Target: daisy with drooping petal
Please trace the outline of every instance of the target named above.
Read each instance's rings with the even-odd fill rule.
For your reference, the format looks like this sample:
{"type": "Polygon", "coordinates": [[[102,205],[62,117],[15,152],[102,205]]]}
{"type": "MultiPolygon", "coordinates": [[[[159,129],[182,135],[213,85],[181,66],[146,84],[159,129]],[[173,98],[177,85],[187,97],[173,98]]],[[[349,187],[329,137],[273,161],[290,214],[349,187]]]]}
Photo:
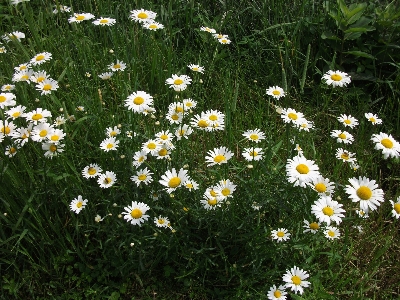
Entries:
{"type": "Polygon", "coordinates": [[[283,228],[279,228],[278,230],[272,230],[271,235],[272,239],[276,239],[277,241],[278,242],[285,241],[289,239],[290,239],[290,234],[287,229],[283,228]]]}
{"type": "Polygon", "coordinates": [[[353,128],[359,124],[357,119],[356,119],[350,115],[341,114],[337,119],[346,127],[348,127],[353,128]]]}
{"type": "Polygon", "coordinates": [[[201,27],[200,29],[201,31],[205,31],[213,34],[216,33],[216,30],[212,28],[206,27],[201,27]]]}
{"type": "Polygon", "coordinates": [[[58,89],[58,82],[50,78],[51,79],[45,79],[44,81],[40,82],[36,85],[36,89],[39,91],[41,91],[41,95],[46,95],[51,94],[51,91],[54,91],[58,89]]]}
{"type": "Polygon", "coordinates": [[[144,214],[151,208],[148,205],[142,202],[132,201],[132,202],[131,206],[124,207],[125,212],[122,212],[122,216],[123,214],[125,219],[133,225],[137,225],[141,226],[141,223],[144,223],[145,220],[146,222],[149,216],[144,214]]]}
{"type": "Polygon", "coordinates": [[[345,191],[349,196],[353,202],[360,202],[360,209],[367,213],[371,210],[376,210],[379,205],[384,201],[384,193],[382,189],[378,189],[378,185],[377,185],[375,180],[371,180],[365,177],[359,177],[359,179],[353,178],[349,179],[350,185],[346,185],[345,191]]]}
{"type": "Polygon", "coordinates": [[[117,180],[116,175],[114,172],[110,171],[106,171],[105,173],[99,175],[98,179],[97,181],[101,188],[108,188],[112,186],[117,180]]]}
{"type": "Polygon", "coordinates": [[[32,123],[35,125],[39,124],[37,123],[42,123],[47,121],[46,118],[51,117],[53,117],[52,116],[51,112],[45,109],[39,108],[25,114],[25,117],[27,121],[32,123]]]}
{"type": "Polygon", "coordinates": [[[185,75],[181,75],[179,76],[175,74],[174,73],[170,79],[169,77],[166,81],[166,84],[170,85],[170,88],[172,88],[176,91],[182,91],[186,89],[187,87],[187,85],[191,84],[192,79],[189,76],[185,75]]]}
{"type": "Polygon", "coordinates": [[[343,205],[334,200],[329,196],[321,196],[321,198],[314,202],[311,208],[311,212],[322,222],[326,222],[328,226],[332,222],[340,224],[344,216],[342,213],[346,210],[342,209],[343,205]]]}
{"type": "Polygon", "coordinates": [[[94,25],[109,26],[115,25],[116,21],[115,19],[109,18],[100,17],[100,18],[94,21],[93,22],[94,25]]]}
{"type": "Polygon", "coordinates": [[[92,163],[87,166],[82,170],[82,174],[86,179],[91,178],[92,178],[96,177],[100,175],[102,171],[101,167],[96,164],[97,163],[92,163]]]}
{"type": "Polygon", "coordinates": [[[193,64],[189,64],[188,66],[191,70],[195,72],[199,72],[203,74],[204,74],[204,67],[197,65],[193,64]]]}
{"type": "Polygon", "coordinates": [[[176,132],[175,133],[176,138],[177,136],[177,140],[181,140],[182,137],[185,137],[183,138],[188,139],[188,136],[193,132],[192,128],[188,125],[185,124],[177,128],[176,132]]]}
{"type": "Polygon", "coordinates": [[[152,31],[156,31],[160,29],[163,29],[164,27],[165,26],[160,23],[156,22],[152,20],[153,21],[150,21],[143,23],[143,27],[152,31]]]}
{"type": "Polygon", "coordinates": [[[15,100],[16,96],[14,94],[10,93],[0,93],[0,108],[3,109],[9,106],[14,106],[16,105],[16,101],[15,100]]]}
{"type": "Polygon", "coordinates": [[[69,18],[68,21],[70,23],[79,23],[85,20],[89,20],[94,18],[95,16],[93,14],[89,13],[74,13],[74,15],[69,18]]]}
{"type": "Polygon", "coordinates": [[[326,84],[331,85],[334,87],[340,86],[339,87],[347,86],[351,81],[350,76],[347,75],[349,74],[336,70],[338,71],[334,71],[330,70],[322,77],[326,82],[326,84]]]}
{"type": "Polygon", "coordinates": [[[361,218],[369,218],[368,212],[367,214],[365,211],[364,211],[360,209],[361,210],[356,210],[357,215],[361,218]]]}
{"type": "Polygon", "coordinates": [[[285,286],[281,286],[277,287],[274,285],[273,285],[268,292],[268,294],[267,295],[269,300],[284,300],[288,299],[286,298],[287,292],[285,292],[285,286]]]}
{"type": "Polygon", "coordinates": [[[152,176],[150,175],[155,174],[149,171],[146,166],[146,168],[145,169],[137,171],[137,173],[136,175],[131,177],[130,179],[137,184],[138,187],[141,183],[143,183],[146,185],[147,185],[153,181],[152,176]]]}
{"type": "Polygon", "coordinates": [[[264,139],[265,139],[265,134],[260,130],[256,128],[257,129],[245,131],[243,134],[243,136],[247,138],[250,141],[257,143],[264,139]]]}
{"type": "Polygon", "coordinates": [[[126,64],[124,62],[117,60],[117,62],[115,63],[111,63],[108,67],[111,71],[115,72],[116,71],[122,71],[126,68],[126,64]]]}
{"type": "Polygon", "coordinates": [[[212,166],[217,164],[220,165],[227,162],[232,156],[233,158],[233,154],[228,148],[224,147],[219,147],[221,148],[213,148],[215,149],[207,151],[208,156],[205,157],[206,162],[209,163],[207,166],[212,166]]]}
{"type": "Polygon", "coordinates": [[[292,159],[288,159],[286,167],[286,172],[288,179],[289,183],[294,183],[294,186],[306,187],[306,184],[310,183],[315,179],[320,176],[319,169],[315,162],[311,160],[307,160],[304,156],[296,156],[292,159]]]}
{"type": "Polygon", "coordinates": [[[341,235],[340,232],[338,228],[333,226],[327,226],[324,231],[324,236],[331,240],[338,239],[339,239],[340,235],[341,235]]]}
{"type": "Polygon", "coordinates": [[[160,184],[166,187],[165,189],[169,194],[174,191],[179,187],[182,186],[185,181],[188,180],[189,176],[187,175],[187,171],[182,168],[180,169],[178,173],[176,171],[173,167],[171,171],[167,170],[164,175],[162,175],[160,180],[159,181],[160,184]]]}
{"type": "Polygon", "coordinates": [[[132,163],[136,168],[140,166],[147,158],[147,152],[142,150],[135,152],[135,153],[133,157],[132,163]]]}
{"type": "Polygon", "coordinates": [[[332,130],[330,134],[330,135],[338,140],[335,140],[339,143],[351,144],[354,140],[353,135],[345,131],[336,130],[332,130]]]}
{"type": "Polygon", "coordinates": [[[301,120],[305,117],[304,116],[301,112],[297,112],[293,109],[292,108],[288,108],[286,109],[282,109],[281,113],[281,117],[285,123],[292,123],[297,125],[299,120],[301,120]]]}
{"type": "Polygon", "coordinates": [[[220,198],[216,197],[211,197],[204,195],[204,198],[201,200],[200,201],[203,205],[204,208],[208,210],[215,210],[216,208],[221,206],[222,201],[220,198]]]}
{"type": "Polygon", "coordinates": [[[155,223],[157,227],[166,228],[167,228],[169,223],[170,223],[169,219],[166,217],[162,217],[161,215],[157,218],[156,216],[154,219],[154,223],[155,223]]]}
{"type": "Polygon", "coordinates": [[[128,96],[128,97],[125,101],[125,105],[128,109],[138,113],[141,113],[148,108],[153,105],[153,97],[149,94],[143,91],[137,91],[128,96]]]}
{"type": "Polygon", "coordinates": [[[279,100],[280,98],[285,96],[285,93],[283,89],[277,86],[271,86],[273,87],[269,87],[266,91],[266,94],[271,96],[276,99],[279,100]]]}
{"type": "Polygon", "coordinates": [[[247,161],[258,161],[262,159],[263,157],[263,149],[261,148],[244,148],[244,152],[243,150],[242,155],[247,161]]]}
{"type": "Polygon", "coordinates": [[[375,147],[373,147],[377,150],[382,150],[383,158],[386,159],[389,157],[391,157],[395,158],[400,156],[400,144],[390,135],[380,132],[382,133],[377,134],[373,134],[371,138],[372,141],[375,142],[375,147]]]}
{"type": "Polygon", "coordinates": [[[105,150],[103,151],[107,152],[111,150],[117,150],[119,142],[115,137],[108,137],[102,141],[100,145],[100,149],[105,150]]]}
{"type": "Polygon", "coordinates": [[[393,208],[394,209],[390,212],[392,212],[392,216],[396,218],[397,219],[399,219],[400,217],[400,196],[399,196],[396,201],[397,202],[395,202],[391,200],[388,201],[391,203],[391,204],[393,208]]]}
{"type": "Polygon", "coordinates": [[[30,61],[31,64],[34,65],[39,65],[45,62],[50,60],[52,58],[52,54],[48,52],[43,52],[34,56],[30,61]]]}
{"type": "Polygon", "coordinates": [[[336,158],[345,162],[351,163],[356,162],[355,153],[349,152],[348,151],[341,148],[338,148],[336,151],[336,158]]]}
{"type": "Polygon", "coordinates": [[[304,222],[303,228],[305,228],[305,230],[303,230],[303,234],[304,233],[310,232],[314,234],[317,233],[320,228],[320,224],[321,225],[319,222],[315,222],[309,223],[309,221],[307,220],[302,221],[304,222]]]}
{"type": "Polygon", "coordinates": [[[115,73],[111,72],[104,72],[106,73],[102,73],[98,75],[101,79],[106,80],[110,79],[113,75],[115,73]]]}
{"type": "Polygon", "coordinates": [[[15,89],[15,85],[10,84],[6,84],[1,87],[1,91],[8,92],[9,92],[15,89]]]}
{"type": "Polygon", "coordinates": [[[130,18],[134,21],[142,23],[152,21],[156,18],[157,13],[150,11],[142,9],[138,10],[132,10],[130,13],[130,18]]]}
{"type": "Polygon", "coordinates": [[[369,122],[370,122],[374,125],[378,124],[382,124],[382,120],[380,119],[379,118],[376,114],[369,113],[365,113],[365,116],[369,122]]]}
{"type": "Polygon", "coordinates": [[[82,196],[80,194],[79,196],[71,201],[70,206],[71,211],[76,212],[74,213],[79,214],[81,210],[85,207],[88,201],[87,199],[83,200],[82,196]]]}
{"type": "Polygon", "coordinates": [[[335,182],[330,182],[330,180],[320,175],[312,180],[308,185],[320,195],[332,195],[334,191],[335,182]]]}
{"type": "Polygon", "coordinates": [[[307,281],[305,281],[309,276],[306,271],[302,270],[295,266],[289,270],[287,270],[285,275],[284,275],[282,279],[285,283],[286,281],[285,288],[289,288],[297,294],[298,291],[301,295],[304,292],[303,287],[308,287],[311,283],[307,281]]]}
{"type": "Polygon", "coordinates": [[[42,150],[46,151],[44,154],[45,157],[48,158],[52,159],[53,157],[57,156],[65,150],[63,149],[65,145],[63,144],[57,144],[49,142],[45,142],[43,143],[42,144],[42,150]]]}
{"type": "Polygon", "coordinates": [[[10,145],[6,146],[5,151],[5,156],[7,156],[11,158],[12,157],[16,155],[18,148],[18,146],[17,145],[13,146],[10,145]]]}

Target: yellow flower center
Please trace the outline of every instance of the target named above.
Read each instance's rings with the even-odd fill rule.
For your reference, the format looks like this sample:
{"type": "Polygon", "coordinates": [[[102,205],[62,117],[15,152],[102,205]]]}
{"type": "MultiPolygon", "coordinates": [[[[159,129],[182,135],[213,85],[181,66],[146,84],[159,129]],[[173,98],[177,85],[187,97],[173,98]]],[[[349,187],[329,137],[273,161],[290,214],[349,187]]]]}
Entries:
{"type": "Polygon", "coordinates": [[[110,143],[108,144],[107,144],[106,148],[109,149],[113,148],[114,144],[110,143]]]}
{"type": "Polygon", "coordinates": [[[255,151],[251,151],[249,152],[250,156],[255,157],[259,154],[255,151]]]}
{"type": "Polygon", "coordinates": [[[148,16],[145,12],[141,12],[136,16],[141,19],[145,19],[149,17],[148,16]]]}
{"type": "Polygon", "coordinates": [[[230,189],[226,188],[225,188],[220,192],[225,196],[227,196],[231,194],[231,193],[230,189]]]}
{"type": "Polygon", "coordinates": [[[115,131],[111,131],[109,135],[112,137],[116,136],[117,134],[117,132],[115,131]]]}
{"type": "Polygon", "coordinates": [[[152,150],[156,148],[157,145],[154,143],[152,142],[148,144],[147,147],[147,148],[152,150]]]}
{"type": "Polygon", "coordinates": [[[6,101],[6,97],[1,95],[0,96],[0,103],[1,103],[6,101]]]}
{"type": "Polygon", "coordinates": [[[130,214],[132,218],[137,219],[141,218],[143,213],[142,212],[140,209],[136,208],[132,210],[130,214]]]}
{"type": "Polygon", "coordinates": [[[40,55],[36,56],[35,60],[38,61],[40,61],[44,59],[46,57],[43,55],[40,55]]]}
{"type": "Polygon", "coordinates": [[[2,128],[1,131],[1,132],[5,134],[9,134],[10,132],[10,128],[7,126],[6,126],[2,128]]]}
{"type": "Polygon", "coordinates": [[[147,175],[143,174],[142,174],[138,176],[138,178],[140,181],[144,181],[147,177],[147,175]]]}
{"type": "Polygon", "coordinates": [[[89,175],[93,175],[97,173],[97,170],[95,168],[91,167],[89,167],[88,171],[89,175]]]}
{"type": "Polygon", "coordinates": [[[106,19],[101,19],[99,23],[104,24],[108,23],[109,21],[106,19]]]}
{"type": "Polygon", "coordinates": [[[400,214],[400,203],[395,203],[394,206],[395,207],[393,207],[397,214],[400,214]]]}
{"type": "Polygon", "coordinates": [[[191,107],[194,105],[190,102],[186,102],[185,106],[186,105],[187,107],[191,107]]]}
{"type": "Polygon", "coordinates": [[[341,133],[337,136],[342,139],[346,139],[346,135],[343,133],[341,133]]]}
{"type": "Polygon", "coordinates": [[[46,84],[43,86],[43,90],[46,91],[47,91],[51,90],[52,86],[51,84],[46,84]]]}
{"type": "Polygon", "coordinates": [[[200,69],[197,67],[193,67],[192,70],[194,71],[198,71],[200,69]]]}
{"type": "Polygon", "coordinates": [[[279,237],[284,237],[285,234],[283,233],[285,232],[279,231],[277,233],[278,238],[279,237]]]}
{"type": "Polygon", "coordinates": [[[213,206],[217,204],[217,199],[215,198],[213,199],[208,199],[208,201],[207,201],[209,205],[213,206]]]}
{"type": "Polygon", "coordinates": [[[315,186],[315,190],[320,193],[322,193],[326,192],[327,188],[325,184],[323,183],[317,183],[315,186]]]}
{"type": "Polygon", "coordinates": [[[168,185],[170,188],[174,188],[178,187],[181,183],[181,179],[178,177],[174,177],[170,179],[168,183],[168,185]]]}
{"type": "Polygon", "coordinates": [[[338,74],[332,74],[331,77],[332,80],[335,81],[341,81],[342,80],[342,76],[341,76],[338,74]]]}
{"type": "Polygon", "coordinates": [[[53,141],[58,141],[60,137],[57,135],[52,135],[50,139],[53,141]]]}
{"type": "Polygon", "coordinates": [[[164,156],[167,155],[167,149],[163,148],[158,152],[159,157],[160,156],[164,156]]]}
{"type": "Polygon", "coordinates": [[[140,158],[139,156],[138,162],[143,162],[145,158],[143,157],[145,156],[141,156],[140,158]]]}
{"type": "Polygon", "coordinates": [[[256,134],[251,134],[250,137],[251,140],[258,140],[259,138],[260,137],[256,134]]]}
{"type": "Polygon", "coordinates": [[[318,223],[314,222],[309,224],[310,229],[315,230],[319,229],[319,227],[318,223]]]}
{"type": "Polygon", "coordinates": [[[83,15],[78,15],[76,18],[76,20],[81,21],[85,19],[85,16],[83,15]]]}
{"type": "Polygon", "coordinates": [[[185,134],[185,130],[181,129],[182,130],[179,130],[178,134],[180,135],[178,136],[183,136],[185,134]]]}
{"type": "Polygon", "coordinates": [[[133,103],[136,105],[142,105],[140,104],[144,103],[144,99],[141,97],[136,97],[135,99],[134,97],[133,103]]]}
{"type": "Polygon", "coordinates": [[[51,145],[49,148],[49,149],[51,152],[55,152],[57,150],[57,146],[55,145],[51,145]]]}
{"type": "Polygon", "coordinates": [[[274,297],[278,298],[281,297],[281,292],[278,290],[277,290],[273,293],[274,297]]]}
{"type": "Polygon", "coordinates": [[[184,112],[183,107],[178,106],[175,108],[175,112],[183,112],[183,110],[184,112]]]}
{"type": "Polygon", "coordinates": [[[280,95],[281,93],[277,90],[275,90],[271,93],[274,95],[280,95]]]}
{"type": "Polygon", "coordinates": [[[45,80],[45,77],[41,76],[37,78],[37,82],[39,82],[39,83],[45,80]]]}
{"type": "Polygon", "coordinates": [[[309,173],[309,169],[307,165],[303,164],[299,164],[296,168],[297,172],[301,174],[307,174],[309,173]]]}
{"type": "Polygon", "coordinates": [[[164,224],[165,222],[165,220],[163,219],[158,219],[158,223],[160,224],[164,224]]]}
{"type": "Polygon", "coordinates": [[[341,158],[345,160],[348,160],[350,157],[348,153],[347,152],[343,152],[345,153],[341,154],[341,158]]]}
{"type": "Polygon", "coordinates": [[[330,237],[335,237],[335,232],[331,230],[330,231],[329,229],[328,234],[330,237]]]}
{"type": "Polygon", "coordinates": [[[181,85],[183,82],[183,80],[179,78],[177,79],[175,79],[174,82],[175,85],[181,85]]]}
{"type": "Polygon", "coordinates": [[[112,179],[107,177],[107,178],[104,179],[104,184],[110,184],[112,181],[112,179]]]}
{"type": "Polygon", "coordinates": [[[16,113],[15,111],[12,115],[12,117],[16,118],[20,116],[21,113],[18,111],[16,113]]]}
{"type": "Polygon", "coordinates": [[[202,128],[204,128],[208,127],[208,122],[204,120],[199,120],[198,122],[198,126],[202,128]]]}
{"type": "Polygon", "coordinates": [[[115,69],[120,69],[121,67],[121,65],[120,64],[116,64],[112,67],[115,69]]]}
{"type": "Polygon", "coordinates": [[[193,184],[189,183],[188,184],[187,182],[186,187],[190,189],[193,188],[193,184]]]}
{"type": "Polygon", "coordinates": [[[171,119],[175,120],[175,121],[179,119],[179,116],[177,114],[173,114],[171,117],[171,119]]]}
{"type": "Polygon", "coordinates": [[[213,189],[212,191],[211,189],[210,194],[212,197],[216,197],[217,195],[217,194],[213,189]]]}
{"type": "Polygon", "coordinates": [[[225,44],[226,43],[228,42],[227,39],[221,39],[221,42],[225,44]]]}
{"type": "Polygon", "coordinates": [[[211,121],[215,121],[219,118],[215,115],[210,115],[209,118],[211,121]]]}
{"type": "Polygon", "coordinates": [[[41,137],[45,137],[46,136],[48,131],[46,130],[42,130],[39,132],[39,136],[41,137]]]}
{"type": "Polygon", "coordinates": [[[217,163],[221,163],[221,162],[226,160],[225,156],[223,155],[218,155],[214,157],[214,161],[217,163]]]}
{"type": "Polygon", "coordinates": [[[351,124],[351,120],[347,119],[343,121],[345,122],[344,123],[348,125],[351,124]]]}
{"type": "Polygon", "coordinates": [[[302,284],[301,283],[301,278],[299,276],[295,275],[296,276],[292,276],[291,281],[292,279],[293,284],[298,285],[302,284]]]}
{"type": "Polygon", "coordinates": [[[369,120],[373,123],[377,122],[375,121],[377,120],[373,117],[369,118],[369,120]]]}
{"type": "Polygon", "coordinates": [[[16,152],[16,148],[12,147],[9,149],[9,151],[12,155],[13,154],[16,152]]]}
{"type": "Polygon", "coordinates": [[[297,114],[293,113],[289,113],[288,116],[289,118],[293,120],[297,120],[298,117],[297,114]]]}
{"type": "Polygon", "coordinates": [[[157,29],[157,25],[153,24],[152,24],[148,27],[151,29],[157,29]]]}
{"type": "Polygon", "coordinates": [[[334,213],[333,209],[331,207],[327,206],[328,207],[324,207],[322,210],[323,213],[328,216],[332,216],[334,213]]]}
{"type": "Polygon", "coordinates": [[[393,148],[393,142],[389,139],[386,138],[381,140],[381,144],[386,148],[390,149],[393,148]]]}
{"type": "Polygon", "coordinates": [[[357,189],[356,193],[359,198],[363,200],[368,200],[372,197],[372,193],[371,189],[366,186],[359,186],[361,187],[357,189]]]}
{"type": "Polygon", "coordinates": [[[77,203],[76,204],[77,208],[81,208],[83,204],[81,203],[83,202],[79,202],[77,203]]]}
{"type": "Polygon", "coordinates": [[[34,114],[33,116],[32,114],[32,119],[35,121],[37,121],[43,118],[42,114],[34,114]]]}
{"type": "Polygon", "coordinates": [[[27,66],[25,65],[22,66],[18,69],[22,70],[26,70],[27,68],[27,66]]]}

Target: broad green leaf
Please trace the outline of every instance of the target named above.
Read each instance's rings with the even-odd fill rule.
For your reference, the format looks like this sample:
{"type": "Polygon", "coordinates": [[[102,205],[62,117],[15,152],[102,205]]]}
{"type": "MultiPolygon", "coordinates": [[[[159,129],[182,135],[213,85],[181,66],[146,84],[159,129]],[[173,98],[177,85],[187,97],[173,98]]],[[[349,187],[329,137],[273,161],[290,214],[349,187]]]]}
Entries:
{"type": "Polygon", "coordinates": [[[367,53],[362,51],[346,51],[348,52],[344,52],[342,53],[349,54],[361,57],[369,58],[371,59],[375,59],[375,57],[370,54],[367,53]]]}
{"type": "Polygon", "coordinates": [[[347,17],[346,17],[349,13],[350,12],[344,1],[345,0],[339,0],[337,1],[340,9],[343,15],[347,20],[347,17]]]}
{"type": "Polygon", "coordinates": [[[321,38],[323,39],[327,39],[338,40],[338,41],[340,40],[337,36],[330,32],[326,31],[325,31],[321,34],[321,38]]]}
{"type": "Polygon", "coordinates": [[[349,32],[351,33],[346,33],[344,37],[345,40],[354,40],[358,38],[362,35],[363,32],[349,32]]]}
{"type": "Polygon", "coordinates": [[[349,25],[357,21],[362,15],[367,6],[367,4],[365,3],[362,3],[358,4],[354,4],[350,6],[351,11],[345,16],[348,25],[349,25]]]}

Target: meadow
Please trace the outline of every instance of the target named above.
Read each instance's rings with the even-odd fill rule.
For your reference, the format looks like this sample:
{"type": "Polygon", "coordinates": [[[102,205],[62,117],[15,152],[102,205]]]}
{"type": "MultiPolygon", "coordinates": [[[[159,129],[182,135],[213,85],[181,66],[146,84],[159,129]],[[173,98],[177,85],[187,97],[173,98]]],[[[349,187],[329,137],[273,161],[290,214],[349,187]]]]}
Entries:
{"type": "Polygon", "coordinates": [[[0,298],[6,299],[398,299],[400,295],[400,187],[400,62],[400,7],[396,1],[300,0],[287,1],[271,0],[204,1],[182,0],[90,0],[86,1],[8,0],[0,5],[0,183],[0,298]]]}

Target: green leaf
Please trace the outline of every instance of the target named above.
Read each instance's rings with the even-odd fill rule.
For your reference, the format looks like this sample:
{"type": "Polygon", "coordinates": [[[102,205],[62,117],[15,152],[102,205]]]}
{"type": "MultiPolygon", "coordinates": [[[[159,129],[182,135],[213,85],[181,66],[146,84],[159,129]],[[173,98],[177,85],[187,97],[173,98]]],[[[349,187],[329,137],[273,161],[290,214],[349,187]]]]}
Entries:
{"type": "Polygon", "coordinates": [[[344,37],[344,40],[354,40],[358,38],[362,35],[363,32],[349,32],[351,33],[346,33],[344,37]]]}
{"type": "Polygon", "coordinates": [[[354,4],[350,6],[351,11],[346,15],[345,14],[345,18],[347,19],[347,24],[349,25],[357,21],[362,15],[367,6],[367,4],[365,3],[361,3],[359,4],[354,4]]]}
{"type": "Polygon", "coordinates": [[[328,31],[324,31],[321,35],[321,38],[324,39],[329,39],[336,40],[340,41],[340,40],[337,36],[332,33],[328,31]]]}
{"type": "Polygon", "coordinates": [[[361,57],[369,58],[371,59],[375,59],[375,57],[370,54],[367,53],[362,51],[346,51],[348,52],[344,52],[342,53],[349,54],[361,57]]]}
{"type": "Polygon", "coordinates": [[[339,0],[337,1],[340,9],[343,15],[344,16],[346,17],[349,13],[350,12],[344,1],[345,0],[339,0]]]}

